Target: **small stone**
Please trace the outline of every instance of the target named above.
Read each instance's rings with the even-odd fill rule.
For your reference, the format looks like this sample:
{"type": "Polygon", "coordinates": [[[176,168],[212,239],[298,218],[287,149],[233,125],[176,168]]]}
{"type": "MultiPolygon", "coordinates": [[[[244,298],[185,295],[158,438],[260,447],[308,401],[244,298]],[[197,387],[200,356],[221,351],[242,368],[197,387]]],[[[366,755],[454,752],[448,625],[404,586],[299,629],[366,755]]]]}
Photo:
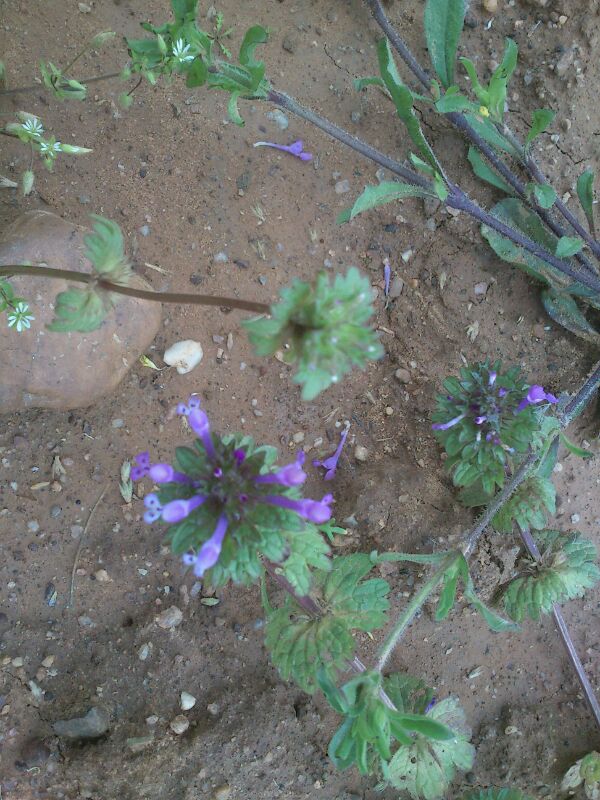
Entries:
{"type": "Polygon", "coordinates": [[[10,662],[13,667],[18,668],[23,667],[24,663],[24,661],[22,657],[17,657],[13,658],[11,662],[10,662]]]}
{"type": "Polygon", "coordinates": [[[139,228],[139,231],[142,236],[147,237],[150,233],[150,229],[149,225],[145,224],[139,228]]]}
{"type": "Polygon", "coordinates": [[[394,412],[394,410],[391,406],[387,406],[385,409],[385,414],[388,416],[392,416],[394,412]]]}
{"type": "Polygon", "coordinates": [[[160,718],[156,715],[150,715],[145,720],[147,725],[151,727],[157,724],[160,718]]]}
{"type": "Polygon", "coordinates": [[[93,707],[87,713],[84,717],[74,718],[67,720],[59,720],[52,725],[54,731],[57,735],[70,739],[95,739],[105,734],[110,729],[110,719],[108,714],[103,708],[93,707]]]}
{"type": "Polygon", "coordinates": [[[336,194],[341,194],[346,193],[350,191],[350,183],[348,179],[344,179],[336,182],[335,185],[335,190],[336,194]]]}
{"type": "Polygon", "coordinates": [[[483,0],[483,7],[485,11],[491,14],[495,14],[498,9],[498,0],[483,0]]]}
{"type": "Polygon", "coordinates": [[[217,716],[219,713],[220,709],[218,705],[219,704],[214,703],[207,705],[207,711],[213,716],[217,716]]]}
{"type": "Polygon", "coordinates": [[[172,629],[178,626],[183,620],[183,613],[177,606],[171,606],[156,617],[156,622],[158,626],[164,629],[172,629]]]}
{"type": "Polygon", "coordinates": [[[294,444],[299,444],[305,441],[305,433],[301,431],[297,431],[299,432],[294,433],[292,437],[292,440],[294,444]]]}
{"type": "Polygon", "coordinates": [[[573,513],[570,518],[571,523],[576,524],[580,522],[580,515],[577,513],[573,513]]]}
{"type": "Polygon", "coordinates": [[[55,662],[55,656],[53,655],[49,655],[44,658],[41,663],[43,667],[47,668],[51,668],[55,662]]]}
{"type": "Polygon", "coordinates": [[[273,121],[280,130],[285,131],[289,126],[289,122],[288,118],[282,111],[278,110],[274,110],[269,112],[265,115],[267,119],[273,121]]]}
{"type": "Polygon", "coordinates": [[[111,425],[113,429],[118,429],[123,428],[125,424],[123,419],[119,418],[115,418],[117,419],[113,419],[111,425]]]}
{"type": "Polygon", "coordinates": [[[57,518],[61,516],[62,512],[62,508],[58,505],[53,505],[50,510],[50,514],[52,518],[57,518]]]}
{"type": "Polygon", "coordinates": [[[90,196],[83,194],[77,197],[78,202],[81,204],[88,204],[92,201],[91,200],[90,196]]]}
{"type": "Polygon", "coordinates": [[[43,765],[47,761],[51,754],[51,750],[45,745],[41,739],[37,738],[31,738],[22,747],[19,760],[25,764],[28,769],[32,769],[43,765]]]}
{"type": "Polygon", "coordinates": [[[149,736],[127,738],[126,742],[127,746],[132,752],[140,752],[148,746],[153,743],[154,739],[154,735],[147,735],[149,736]]]}
{"type": "Polygon", "coordinates": [[[293,54],[296,52],[298,44],[298,40],[295,34],[289,32],[284,38],[282,42],[282,48],[287,52],[293,54]]]}
{"type": "Polygon", "coordinates": [[[403,384],[407,384],[411,382],[411,375],[408,369],[400,368],[395,371],[394,376],[399,382],[403,384]]]}
{"type": "Polygon", "coordinates": [[[231,789],[229,785],[223,783],[223,785],[214,790],[210,800],[228,800],[231,793],[231,789]]]}
{"type": "Polygon", "coordinates": [[[78,621],[81,626],[84,627],[94,627],[96,626],[92,619],[87,615],[83,615],[79,617],[78,616],[78,621]]]}
{"type": "Polygon", "coordinates": [[[141,661],[146,661],[150,656],[152,652],[153,646],[152,642],[148,642],[143,644],[138,651],[138,659],[141,661]]]}
{"type": "Polygon", "coordinates": [[[368,452],[367,448],[361,445],[357,445],[355,448],[354,453],[355,460],[359,462],[366,462],[368,459],[368,452]]]}
{"type": "Polygon", "coordinates": [[[177,735],[181,735],[187,731],[190,725],[189,719],[183,715],[177,715],[169,724],[169,726],[173,732],[177,735]]]}
{"type": "Polygon", "coordinates": [[[228,263],[229,259],[229,258],[226,252],[222,251],[220,251],[213,256],[213,262],[216,263],[228,263]]]}
{"type": "Polygon", "coordinates": [[[197,366],[201,361],[203,357],[203,351],[200,343],[192,340],[184,340],[174,344],[166,350],[163,356],[163,360],[170,366],[175,366],[179,374],[187,374],[197,366]]]}
{"type": "Polygon", "coordinates": [[[190,710],[196,704],[197,700],[193,695],[187,692],[183,691],[180,695],[180,707],[185,711],[190,710]]]}
{"type": "Polygon", "coordinates": [[[360,122],[362,116],[360,111],[351,111],[351,121],[356,124],[360,122]]]}
{"type": "Polygon", "coordinates": [[[31,533],[35,533],[39,531],[40,527],[39,522],[38,524],[37,520],[32,520],[27,523],[27,527],[28,529],[31,533]]]}
{"type": "Polygon", "coordinates": [[[396,275],[392,280],[390,285],[389,294],[389,298],[395,299],[399,297],[402,293],[404,286],[404,281],[400,276],[396,275]]]}
{"type": "Polygon", "coordinates": [[[78,5],[79,11],[82,13],[90,13],[92,9],[91,10],[91,6],[85,3],[79,1],[78,5]]]}
{"type": "Polygon", "coordinates": [[[80,537],[82,535],[83,531],[83,526],[79,525],[72,525],[70,531],[71,529],[71,536],[76,539],[80,537]]]}
{"type": "Polygon", "coordinates": [[[101,569],[94,572],[95,579],[99,582],[114,582],[105,569],[101,569]]]}

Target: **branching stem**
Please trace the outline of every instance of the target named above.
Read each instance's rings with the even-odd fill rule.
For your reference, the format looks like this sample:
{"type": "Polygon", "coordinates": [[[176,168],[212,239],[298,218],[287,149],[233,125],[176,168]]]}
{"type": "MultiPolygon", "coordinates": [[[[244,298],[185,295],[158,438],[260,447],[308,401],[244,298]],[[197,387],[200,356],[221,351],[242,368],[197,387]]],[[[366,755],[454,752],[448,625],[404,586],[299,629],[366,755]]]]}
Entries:
{"type": "MultiPolygon", "coordinates": [[[[0,90],[0,97],[25,93],[29,93],[38,90],[45,90],[44,85],[40,83],[27,86],[10,89],[6,89],[0,90]]],[[[86,84],[98,82],[119,77],[121,75],[121,71],[80,79],[79,83],[86,84]]]]}

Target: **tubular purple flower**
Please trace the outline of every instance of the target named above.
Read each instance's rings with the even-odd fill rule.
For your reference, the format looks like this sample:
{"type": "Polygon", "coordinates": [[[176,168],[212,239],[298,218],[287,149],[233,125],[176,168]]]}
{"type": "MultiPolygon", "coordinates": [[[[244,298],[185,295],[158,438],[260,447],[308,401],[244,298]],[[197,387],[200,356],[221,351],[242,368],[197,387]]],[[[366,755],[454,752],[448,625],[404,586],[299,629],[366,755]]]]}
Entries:
{"type": "Polygon", "coordinates": [[[234,458],[238,465],[240,465],[245,459],[246,458],[246,454],[244,450],[240,449],[236,449],[233,454],[234,458]]]}
{"type": "Polygon", "coordinates": [[[321,461],[316,459],[312,462],[314,467],[323,467],[326,471],[324,476],[324,480],[332,480],[335,476],[338,462],[347,438],[350,427],[349,425],[341,432],[340,441],[333,455],[321,461]]]}
{"type": "Polygon", "coordinates": [[[494,385],[497,378],[497,373],[493,371],[489,373],[489,377],[488,384],[490,387],[494,385]]]}
{"type": "Polygon", "coordinates": [[[150,466],[150,455],[148,451],[137,454],[135,457],[136,466],[132,467],[130,475],[132,480],[136,481],[140,480],[148,474],[150,466]]]}
{"type": "Polygon", "coordinates": [[[498,396],[501,398],[505,397],[508,392],[508,390],[504,388],[501,387],[498,391],[498,396]]]}
{"type": "Polygon", "coordinates": [[[200,407],[200,399],[196,396],[191,396],[187,405],[181,402],[177,407],[178,414],[187,416],[191,428],[202,441],[209,458],[214,459],[216,455],[210,432],[210,424],[206,413],[200,407]]]}
{"type": "Polygon", "coordinates": [[[456,425],[466,417],[466,412],[445,423],[436,423],[431,426],[433,430],[446,430],[456,425]]]}
{"type": "Polygon", "coordinates": [[[558,402],[558,400],[553,394],[545,392],[542,386],[538,385],[532,385],[529,389],[525,398],[518,405],[515,413],[518,413],[528,406],[531,405],[538,404],[545,401],[554,404],[558,402]]]}
{"type": "Polygon", "coordinates": [[[312,160],[312,154],[303,151],[303,140],[297,140],[297,141],[288,146],[270,142],[262,141],[254,143],[254,147],[267,146],[289,153],[294,156],[299,158],[304,161],[308,161],[312,160]]]}
{"type": "Polygon", "coordinates": [[[194,574],[198,577],[202,577],[205,571],[214,566],[218,562],[222,547],[222,543],[228,527],[228,521],[226,515],[222,514],[219,518],[214,533],[202,546],[197,554],[185,554],[183,557],[183,563],[189,566],[194,565],[194,574]]]}
{"type": "Polygon", "coordinates": [[[321,501],[317,501],[310,499],[296,500],[283,496],[266,496],[258,499],[259,501],[284,508],[294,511],[304,518],[316,524],[321,524],[327,521],[331,518],[331,509],[328,507],[333,500],[333,495],[329,494],[323,497],[321,501]]]}
{"type": "Polygon", "coordinates": [[[388,257],[383,262],[384,266],[384,295],[387,297],[389,293],[391,274],[391,269],[388,257]]]}
{"type": "Polygon", "coordinates": [[[487,416],[485,415],[482,415],[475,417],[474,421],[476,425],[481,425],[487,420],[487,416]]]}
{"type": "Polygon", "coordinates": [[[269,484],[274,483],[288,487],[297,486],[305,482],[307,476],[302,467],[305,460],[305,453],[301,450],[297,456],[296,461],[281,468],[275,472],[255,477],[255,483],[262,484],[269,484]]]}
{"type": "Polygon", "coordinates": [[[144,505],[147,510],[143,516],[144,521],[149,524],[153,523],[160,518],[163,510],[157,495],[154,493],[150,493],[144,497],[144,505]]]}
{"type": "Polygon", "coordinates": [[[174,482],[188,484],[192,484],[192,479],[183,473],[174,470],[170,464],[164,463],[159,463],[149,467],[148,472],[149,475],[155,483],[161,483],[174,482]]]}
{"type": "Polygon", "coordinates": [[[202,495],[196,495],[189,499],[180,499],[174,500],[166,504],[162,509],[162,520],[170,524],[174,524],[180,522],[191,514],[194,510],[205,502],[207,498],[202,495]]]}

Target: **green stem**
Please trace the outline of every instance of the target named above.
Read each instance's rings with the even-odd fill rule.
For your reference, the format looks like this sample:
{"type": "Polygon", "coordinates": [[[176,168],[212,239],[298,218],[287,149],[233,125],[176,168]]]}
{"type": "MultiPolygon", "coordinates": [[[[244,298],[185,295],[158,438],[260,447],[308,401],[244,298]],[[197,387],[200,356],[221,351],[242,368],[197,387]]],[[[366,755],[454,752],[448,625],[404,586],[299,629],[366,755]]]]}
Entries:
{"type": "Polygon", "coordinates": [[[18,275],[39,276],[83,283],[121,295],[133,297],[154,302],[229,307],[264,314],[270,313],[269,305],[262,303],[221,296],[204,295],[181,293],[163,293],[120,285],[99,278],[91,274],[39,266],[17,265],[6,265],[0,267],[0,277],[18,275]]]}
{"type": "Polygon", "coordinates": [[[403,613],[398,619],[380,649],[376,669],[381,673],[400,639],[432,592],[442,580],[445,573],[456,558],[463,555],[453,553],[448,556],[430,578],[420,588],[413,596],[403,613]]]}
{"type": "MultiPolygon", "coordinates": [[[[36,84],[17,88],[0,90],[0,97],[24,93],[27,93],[41,89],[45,87],[41,84],[36,84]]],[[[121,76],[121,71],[80,79],[82,80],[78,81],[83,84],[87,84],[115,78],[121,76]]]]}

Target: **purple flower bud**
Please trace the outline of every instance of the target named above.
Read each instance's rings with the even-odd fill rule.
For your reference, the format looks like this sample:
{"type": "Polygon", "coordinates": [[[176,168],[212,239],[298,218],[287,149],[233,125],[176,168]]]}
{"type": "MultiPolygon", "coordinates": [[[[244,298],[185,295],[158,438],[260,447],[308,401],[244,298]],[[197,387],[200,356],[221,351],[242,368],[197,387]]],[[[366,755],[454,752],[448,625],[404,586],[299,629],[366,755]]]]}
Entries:
{"type": "Polygon", "coordinates": [[[178,523],[189,516],[194,510],[205,502],[207,498],[201,495],[197,495],[189,499],[178,499],[170,502],[165,505],[162,510],[162,520],[170,524],[178,523]]]}
{"type": "Polygon", "coordinates": [[[148,474],[150,466],[150,455],[148,451],[137,454],[135,457],[136,466],[133,467],[130,474],[133,481],[137,481],[140,480],[148,474]]]}
{"type": "Polygon", "coordinates": [[[246,458],[246,454],[244,450],[240,449],[236,449],[233,454],[234,458],[238,465],[240,465],[245,459],[246,458]]]}
{"type": "Polygon", "coordinates": [[[437,701],[435,697],[433,697],[427,705],[424,710],[424,714],[426,714],[433,708],[437,701]]]}
{"type": "Polygon", "coordinates": [[[331,518],[331,509],[328,507],[333,500],[333,495],[329,494],[323,497],[321,501],[317,501],[309,499],[297,500],[283,496],[266,496],[258,499],[259,501],[288,509],[294,511],[304,518],[316,524],[322,524],[331,518]]]}
{"type": "Polygon", "coordinates": [[[505,397],[508,392],[508,390],[504,388],[499,388],[498,392],[498,396],[501,398],[505,397]]]}
{"type": "Polygon", "coordinates": [[[228,522],[226,515],[222,514],[219,518],[217,525],[213,534],[202,546],[197,554],[185,554],[183,557],[183,563],[189,566],[194,565],[194,574],[198,577],[202,577],[205,571],[214,566],[217,562],[221,552],[223,540],[227,530],[228,522]]]}
{"type": "Polygon", "coordinates": [[[316,459],[312,462],[314,467],[323,467],[326,471],[324,476],[324,480],[332,480],[335,476],[338,462],[347,438],[350,426],[349,425],[341,432],[340,441],[336,450],[333,455],[321,461],[316,459]]]}
{"type": "Polygon", "coordinates": [[[144,504],[147,509],[143,516],[144,521],[149,524],[153,523],[160,518],[163,510],[157,495],[154,493],[150,493],[144,497],[144,504]]]}
{"type": "Polygon", "coordinates": [[[177,414],[188,416],[188,421],[192,429],[202,441],[209,458],[214,459],[216,455],[210,432],[210,425],[206,413],[200,409],[200,399],[196,396],[191,396],[187,405],[180,403],[177,407],[177,414]]]}
{"type": "Polygon", "coordinates": [[[445,423],[436,423],[432,425],[432,430],[446,430],[456,425],[466,417],[466,412],[445,423]]]}
{"type": "Polygon", "coordinates": [[[267,146],[289,153],[294,156],[299,158],[304,161],[310,161],[312,158],[312,154],[303,151],[303,144],[302,140],[297,140],[297,141],[288,146],[270,142],[262,141],[254,143],[254,147],[267,146]]]}
{"type": "Polygon", "coordinates": [[[488,384],[491,388],[494,385],[497,378],[497,373],[493,371],[489,373],[489,377],[488,384]]]}
{"type": "Polygon", "coordinates": [[[213,476],[218,479],[222,477],[223,475],[223,471],[221,467],[217,465],[213,471],[213,476]]]}
{"type": "Polygon", "coordinates": [[[160,463],[150,466],[148,473],[149,475],[155,483],[161,483],[174,482],[188,484],[192,484],[192,479],[183,473],[174,470],[171,465],[164,463],[160,463]]]}
{"type": "Polygon", "coordinates": [[[307,476],[302,468],[305,458],[304,452],[300,451],[294,463],[285,466],[273,473],[257,476],[255,482],[261,484],[265,484],[276,483],[288,487],[301,485],[306,480],[307,476]]]}
{"type": "Polygon", "coordinates": [[[391,274],[391,269],[389,259],[386,258],[383,263],[384,263],[384,295],[387,297],[389,293],[391,274]]]}
{"type": "Polygon", "coordinates": [[[475,417],[474,421],[476,425],[481,425],[487,420],[487,416],[485,415],[482,415],[475,417]]]}

